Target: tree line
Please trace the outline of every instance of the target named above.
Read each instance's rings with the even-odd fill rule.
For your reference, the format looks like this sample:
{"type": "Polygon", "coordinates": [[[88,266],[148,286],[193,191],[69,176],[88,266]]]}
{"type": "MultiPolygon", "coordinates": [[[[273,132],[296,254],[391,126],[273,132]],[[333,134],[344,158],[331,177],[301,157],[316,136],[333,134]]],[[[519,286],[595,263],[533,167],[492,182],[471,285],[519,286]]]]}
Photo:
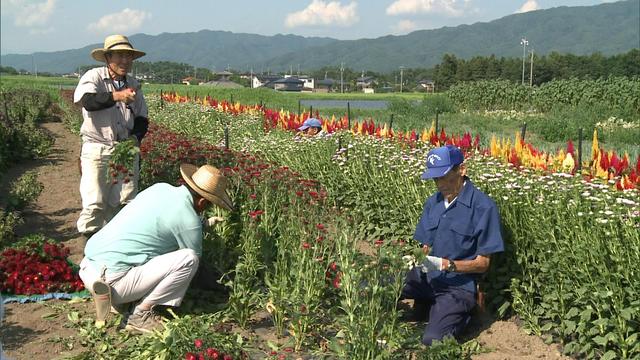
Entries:
{"type": "MultiPolygon", "coordinates": [[[[514,83],[522,82],[523,64],[523,59],[491,56],[477,56],[470,59],[462,59],[450,54],[445,54],[439,64],[431,68],[408,68],[390,73],[378,73],[370,71],[358,72],[351,69],[344,69],[342,74],[345,81],[355,82],[356,78],[362,75],[375,77],[378,88],[387,87],[397,91],[402,77],[403,91],[410,91],[414,90],[418,82],[424,80],[433,80],[437,91],[445,91],[455,84],[468,81],[491,80],[507,80],[514,83]]],[[[605,56],[599,53],[587,55],[562,54],[555,52],[541,56],[533,54],[533,77],[531,81],[531,54],[527,55],[524,62],[524,84],[540,85],[555,79],[595,79],[613,77],[629,77],[640,76],[640,49],[633,49],[626,53],[610,56],[605,56]]],[[[329,78],[340,79],[340,69],[334,66],[321,68],[310,73],[315,79],[329,78]]]]}
{"type": "MultiPolygon", "coordinates": [[[[445,54],[439,64],[431,68],[408,68],[387,73],[381,73],[370,71],[359,71],[347,67],[341,70],[339,66],[327,66],[305,73],[317,80],[328,78],[338,81],[342,79],[354,91],[357,77],[370,76],[375,79],[375,87],[381,90],[398,91],[402,82],[403,91],[414,91],[419,81],[426,80],[433,80],[437,91],[443,91],[460,82],[484,80],[506,80],[516,83],[522,82],[523,66],[523,59],[491,56],[478,56],[468,59],[459,58],[451,54],[445,54]]],[[[598,53],[587,55],[562,54],[555,52],[545,55],[527,55],[524,60],[524,84],[540,85],[554,79],[595,79],[616,76],[640,76],[640,49],[634,49],[625,53],[609,56],[598,53]],[[533,78],[530,77],[533,59],[533,78]]],[[[131,73],[142,80],[157,83],[181,83],[182,79],[190,77],[197,83],[203,81],[217,80],[220,76],[206,68],[197,68],[189,64],[165,61],[153,62],[135,61],[131,73]]],[[[240,71],[228,69],[233,74],[230,79],[248,86],[248,81],[240,78],[240,71]]],[[[24,73],[13,68],[0,66],[0,73],[15,74],[24,73]]],[[[80,74],[97,65],[84,65],[78,68],[80,74]]]]}

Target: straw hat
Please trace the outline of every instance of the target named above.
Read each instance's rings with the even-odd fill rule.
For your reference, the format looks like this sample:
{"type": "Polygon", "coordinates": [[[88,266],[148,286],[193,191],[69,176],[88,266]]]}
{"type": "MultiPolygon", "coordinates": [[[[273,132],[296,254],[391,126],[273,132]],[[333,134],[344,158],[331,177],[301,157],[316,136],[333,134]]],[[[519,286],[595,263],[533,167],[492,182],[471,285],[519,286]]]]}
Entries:
{"type": "Polygon", "coordinates": [[[129,51],[133,53],[133,59],[139,58],[145,55],[146,53],[142,51],[135,49],[131,44],[126,36],[122,35],[111,35],[105,38],[104,44],[104,48],[95,49],[91,51],[91,56],[96,60],[100,62],[106,62],[105,53],[112,51],[129,51]]]}
{"type": "Polygon", "coordinates": [[[227,210],[232,210],[233,206],[232,202],[226,191],[227,185],[227,180],[220,170],[210,165],[204,165],[198,168],[197,166],[185,163],[180,165],[181,175],[190,187],[200,195],[211,202],[227,210]]]}

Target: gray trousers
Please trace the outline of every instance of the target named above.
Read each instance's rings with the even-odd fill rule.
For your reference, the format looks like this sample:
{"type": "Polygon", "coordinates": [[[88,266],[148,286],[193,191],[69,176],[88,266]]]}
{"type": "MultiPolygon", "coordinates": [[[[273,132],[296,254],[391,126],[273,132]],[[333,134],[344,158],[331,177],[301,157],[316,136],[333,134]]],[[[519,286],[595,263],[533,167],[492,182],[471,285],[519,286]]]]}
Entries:
{"type": "Polygon", "coordinates": [[[139,266],[134,267],[124,272],[106,274],[105,269],[97,270],[93,268],[86,258],[81,261],[79,274],[87,289],[91,289],[94,282],[101,278],[111,286],[112,304],[121,304],[137,302],[156,305],[179,306],[192,279],[195,275],[199,264],[199,258],[192,249],[182,249],[173,252],[158,256],[139,266]]]}

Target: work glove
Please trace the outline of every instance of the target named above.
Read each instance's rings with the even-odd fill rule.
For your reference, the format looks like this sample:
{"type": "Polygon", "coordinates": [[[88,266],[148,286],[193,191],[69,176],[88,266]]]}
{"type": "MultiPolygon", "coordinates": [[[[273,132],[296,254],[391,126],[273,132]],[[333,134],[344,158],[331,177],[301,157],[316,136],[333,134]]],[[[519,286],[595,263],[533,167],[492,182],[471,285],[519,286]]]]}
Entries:
{"type": "Polygon", "coordinates": [[[205,229],[213,227],[217,224],[223,222],[225,219],[222,217],[216,216],[214,216],[209,218],[204,221],[203,226],[205,229]]]}
{"type": "Polygon", "coordinates": [[[403,261],[409,270],[413,269],[416,265],[416,259],[414,255],[404,255],[402,258],[403,261]]]}
{"type": "Polygon", "coordinates": [[[422,271],[423,272],[427,273],[431,271],[438,271],[442,270],[442,263],[443,259],[439,257],[431,256],[427,256],[424,260],[421,265],[422,271]]]}

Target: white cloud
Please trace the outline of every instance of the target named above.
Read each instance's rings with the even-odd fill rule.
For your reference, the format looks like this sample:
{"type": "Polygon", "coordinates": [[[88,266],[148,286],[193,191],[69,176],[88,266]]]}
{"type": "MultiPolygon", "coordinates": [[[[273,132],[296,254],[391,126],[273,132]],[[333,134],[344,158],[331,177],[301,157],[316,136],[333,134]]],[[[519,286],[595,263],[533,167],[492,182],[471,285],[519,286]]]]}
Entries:
{"type": "Polygon", "coordinates": [[[94,23],[89,24],[86,29],[100,33],[110,32],[108,33],[125,33],[140,28],[144,21],[151,19],[151,14],[143,11],[126,8],[118,13],[109,14],[104,16],[94,23]]]}
{"type": "Polygon", "coordinates": [[[523,13],[531,11],[538,10],[539,9],[539,5],[536,0],[527,0],[520,8],[516,13],[523,13]]]}
{"type": "Polygon", "coordinates": [[[397,23],[397,24],[393,26],[393,30],[397,33],[407,33],[412,31],[416,29],[417,28],[417,24],[413,21],[409,20],[402,20],[397,23]]]}
{"type": "Polygon", "coordinates": [[[387,7],[386,12],[389,15],[414,14],[419,13],[439,13],[452,16],[459,16],[463,15],[465,9],[471,0],[395,0],[392,4],[387,7]]]}
{"type": "Polygon", "coordinates": [[[313,0],[308,7],[301,11],[288,14],[285,21],[285,25],[290,28],[299,26],[312,25],[322,25],[326,26],[331,25],[348,26],[358,21],[359,18],[356,12],[357,3],[353,2],[348,5],[343,5],[337,1],[327,2],[323,0],[313,0]]]}
{"type": "Polygon", "coordinates": [[[56,30],[55,29],[54,27],[48,27],[44,28],[33,28],[29,30],[29,33],[32,35],[44,35],[52,33],[56,30]]]}
{"type": "Polygon", "coordinates": [[[2,0],[2,12],[13,15],[15,18],[14,22],[17,27],[38,27],[45,26],[55,9],[56,0],[47,0],[43,2],[37,2],[26,0],[2,0]]]}

